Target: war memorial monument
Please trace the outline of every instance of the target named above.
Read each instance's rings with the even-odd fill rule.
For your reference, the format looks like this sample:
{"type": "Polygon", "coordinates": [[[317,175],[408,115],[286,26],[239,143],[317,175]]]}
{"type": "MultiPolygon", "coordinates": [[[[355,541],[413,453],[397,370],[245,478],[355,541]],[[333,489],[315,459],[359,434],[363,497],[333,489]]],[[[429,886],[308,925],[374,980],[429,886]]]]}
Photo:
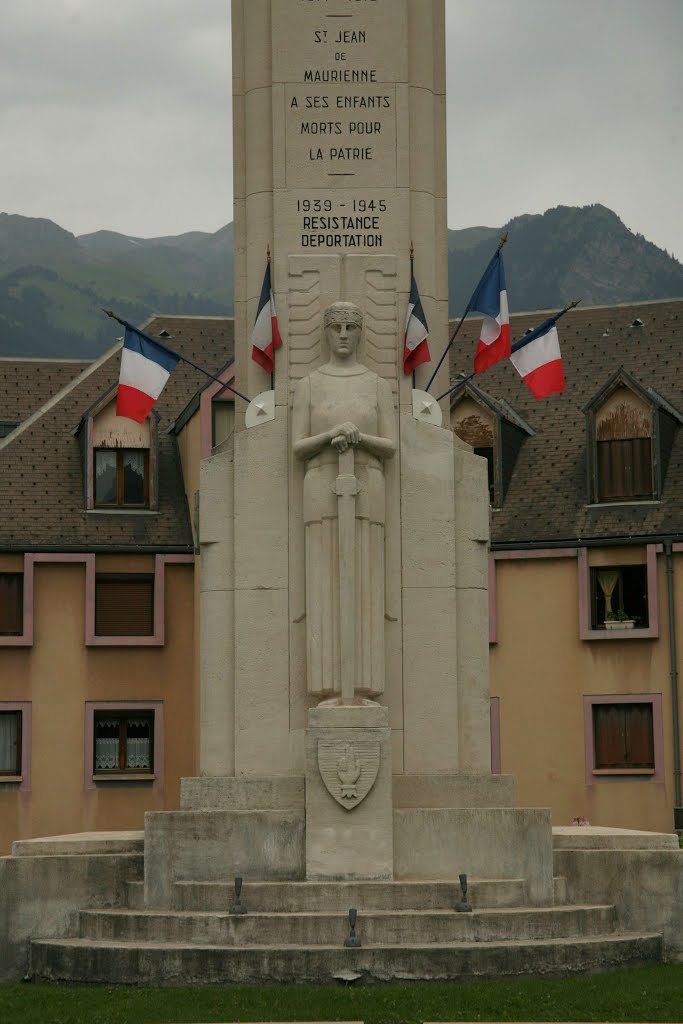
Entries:
{"type": "MultiPolygon", "coordinates": [[[[627,871],[629,851],[606,851],[618,859],[586,879],[569,856],[561,873],[573,877],[574,889],[554,874],[550,810],[516,808],[512,777],[491,774],[487,602],[489,517],[486,463],[440,421],[442,410],[419,397],[448,339],[444,0],[232,0],[233,71],[236,382],[250,396],[274,391],[268,410],[246,425],[243,404],[236,409],[236,430],[202,465],[200,495],[201,597],[201,751],[198,777],[183,780],[180,811],[146,814],[143,881],[131,884],[119,909],[91,912],[93,932],[33,936],[32,968],[38,976],[109,982],[327,981],[348,970],[367,980],[449,978],[604,969],[661,958],[666,927],[672,947],[681,942],[664,919],[632,908],[643,893],[618,891],[628,909],[617,913],[604,879],[627,871]],[[274,380],[250,358],[250,337],[269,249],[283,346],[276,353],[274,380]],[[403,373],[403,336],[411,279],[411,246],[435,362],[418,369],[415,382],[403,373]],[[350,908],[357,910],[359,948],[347,947],[350,908]],[[466,873],[469,886],[466,900],[458,879],[466,873]]],[[[446,360],[430,393],[438,396],[449,387],[446,360]]]]}

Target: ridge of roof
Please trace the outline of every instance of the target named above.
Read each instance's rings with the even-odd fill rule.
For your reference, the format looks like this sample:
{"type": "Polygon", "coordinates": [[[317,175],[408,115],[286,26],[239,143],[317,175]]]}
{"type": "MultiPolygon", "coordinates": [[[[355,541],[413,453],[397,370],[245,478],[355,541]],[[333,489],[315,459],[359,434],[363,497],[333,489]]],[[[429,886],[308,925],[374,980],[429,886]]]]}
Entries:
{"type": "Polygon", "coordinates": [[[63,388],[53,395],[6,437],[0,440],[0,451],[10,445],[47,412],[61,401],[93,373],[108,361],[122,347],[122,341],[117,341],[114,345],[93,362],[89,363],[83,371],[75,377],[63,388]]]}
{"type": "Polygon", "coordinates": [[[534,436],[535,432],[521,415],[517,413],[509,403],[504,399],[496,399],[497,403],[502,410],[507,419],[530,436],[534,436]]]}
{"type": "Polygon", "coordinates": [[[234,315],[205,315],[183,314],[172,314],[156,313],[149,316],[140,326],[139,330],[145,330],[154,320],[179,320],[202,321],[216,321],[235,320],[234,315]]]}
{"type": "Polygon", "coordinates": [[[90,364],[94,360],[83,358],[79,359],[75,358],[28,357],[24,356],[0,356],[0,362],[23,363],[29,363],[66,364],[90,364]]]}
{"type": "MultiPolygon", "coordinates": [[[[578,315],[605,310],[617,310],[645,306],[651,306],[675,303],[683,303],[683,296],[674,296],[666,298],[637,300],[620,303],[593,305],[582,305],[571,310],[570,315],[578,315]]],[[[510,311],[509,315],[511,319],[515,317],[537,315],[542,316],[553,315],[558,312],[556,307],[510,311]]],[[[482,314],[477,313],[473,316],[468,314],[467,320],[477,320],[482,318],[482,314]]],[[[449,321],[457,322],[458,316],[449,316],[449,321]]]]}
{"type": "Polygon", "coordinates": [[[680,423],[683,424],[683,414],[674,406],[669,402],[654,388],[650,386],[645,389],[648,394],[650,394],[659,405],[665,411],[680,423]]]}

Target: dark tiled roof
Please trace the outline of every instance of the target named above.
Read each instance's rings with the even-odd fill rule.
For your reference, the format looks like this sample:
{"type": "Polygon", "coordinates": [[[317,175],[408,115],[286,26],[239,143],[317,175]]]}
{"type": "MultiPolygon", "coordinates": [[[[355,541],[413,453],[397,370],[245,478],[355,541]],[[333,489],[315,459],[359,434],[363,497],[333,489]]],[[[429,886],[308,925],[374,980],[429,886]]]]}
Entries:
{"type": "MultiPolygon", "coordinates": [[[[557,323],[567,386],[566,392],[537,402],[507,359],[474,379],[490,396],[507,401],[535,432],[522,446],[502,509],[492,513],[492,540],[495,545],[513,546],[517,543],[573,542],[601,538],[641,538],[683,535],[683,429],[677,430],[660,503],[590,507],[586,503],[586,445],[584,408],[621,365],[646,389],[652,388],[677,410],[683,410],[683,300],[669,300],[604,307],[577,308],[557,323]],[[639,317],[644,326],[630,326],[639,317]]],[[[452,372],[471,372],[480,320],[467,320],[453,347],[452,372]]],[[[513,340],[522,336],[528,328],[538,326],[550,312],[511,315],[513,340]]]]}
{"type": "Polygon", "coordinates": [[[21,422],[42,405],[45,401],[64,387],[89,365],[89,361],[77,360],[56,360],[0,357],[0,422],[21,422]]]}
{"type": "MultiPolygon", "coordinates": [[[[117,383],[119,371],[119,346],[93,364],[80,381],[0,450],[0,550],[30,550],[43,547],[68,548],[78,550],[105,548],[150,549],[174,548],[192,550],[191,528],[175,439],[165,432],[206,378],[182,361],[173,373],[156,407],[159,414],[159,513],[145,515],[88,513],[84,510],[80,444],[73,432],[86,411],[117,383]]],[[[233,356],[234,320],[215,317],[157,317],[143,327],[149,334],[158,335],[165,329],[171,337],[164,342],[213,373],[233,356]]]]}

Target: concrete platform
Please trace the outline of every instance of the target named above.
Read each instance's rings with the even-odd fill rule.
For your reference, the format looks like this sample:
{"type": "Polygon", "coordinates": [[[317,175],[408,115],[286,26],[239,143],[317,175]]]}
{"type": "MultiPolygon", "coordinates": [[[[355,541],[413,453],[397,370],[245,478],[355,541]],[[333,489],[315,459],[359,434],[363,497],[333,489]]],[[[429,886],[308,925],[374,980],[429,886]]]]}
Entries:
{"type": "Polygon", "coordinates": [[[12,855],[17,857],[40,856],[73,856],[131,854],[142,854],[144,849],[144,831],[120,831],[118,832],[89,832],[17,841],[12,844],[12,855]]]}
{"type": "MultiPolygon", "coordinates": [[[[250,912],[292,913],[335,912],[346,913],[351,906],[363,911],[409,911],[451,910],[461,894],[458,881],[417,882],[345,882],[331,883],[309,882],[244,882],[241,899],[250,912]]],[[[173,909],[189,911],[225,911],[232,902],[234,888],[231,883],[211,883],[181,882],[174,885],[173,909]]],[[[526,882],[522,879],[470,879],[468,893],[470,901],[477,909],[519,907],[526,903],[526,882]]],[[[141,897],[141,885],[135,883],[136,894],[141,897]]],[[[134,905],[142,910],[145,903],[141,900],[134,905]]]]}
{"type": "Polygon", "coordinates": [[[228,947],[221,945],[195,945],[147,943],[98,942],[83,938],[33,942],[30,971],[36,979],[55,981],[86,981],[97,984],[179,985],[206,984],[262,984],[266,982],[332,983],[342,971],[354,971],[364,983],[418,980],[462,980],[481,977],[560,976],[616,970],[661,960],[661,936],[635,933],[629,936],[599,935],[588,938],[442,944],[418,944],[350,949],[321,946],[313,948],[270,946],[228,947]]]}
{"type": "MultiPolygon", "coordinates": [[[[169,945],[190,944],[237,946],[341,946],[349,932],[347,913],[252,913],[242,916],[231,916],[226,911],[201,913],[110,910],[89,910],[80,913],[79,934],[82,939],[135,943],[158,941],[161,936],[169,945]]],[[[381,946],[534,940],[607,935],[614,930],[615,912],[612,906],[533,909],[483,910],[468,914],[458,914],[451,909],[440,911],[359,911],[357,930],[365,946],[381,946]]]]}
{"type": "Polygon", "coordinates": [[[554,850],[576,849],[589,850],[666,850],[679,848],[678,836],[674,834],[650,832],[600,826],[561,826],[552,828],[554,850]]]}

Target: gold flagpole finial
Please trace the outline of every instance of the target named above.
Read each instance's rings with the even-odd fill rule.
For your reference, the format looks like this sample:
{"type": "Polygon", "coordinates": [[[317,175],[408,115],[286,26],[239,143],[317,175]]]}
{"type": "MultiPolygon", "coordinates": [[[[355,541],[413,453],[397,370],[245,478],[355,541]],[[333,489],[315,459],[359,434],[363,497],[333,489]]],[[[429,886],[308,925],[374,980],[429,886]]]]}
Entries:
{"type": "Polygon", "coordinates": [[[267,261],[270,265],[271,261],[271,254],[270,245],[268,245],[267,248],[267,261]]]}
{"type": "Polygon", "coordinates": [[[410,250],[410,254],[411,264],[414,260],[414,252],[415,252],[414,248],[414,244],[412,240],[411,239],[410,250]]]}
{"type": "Polygon", "coordinates": [[[568,309],[572,309],[576,307],[581,303],[582,299],[579,299],[572,301],[568,308],[568,309]]]}
{"type": "Polygon", "coordinates": [[[508,239],[508,232],[506,232],[501,236],[498,248],[498,253],[502,250],[506,243],[508,239]]]}

